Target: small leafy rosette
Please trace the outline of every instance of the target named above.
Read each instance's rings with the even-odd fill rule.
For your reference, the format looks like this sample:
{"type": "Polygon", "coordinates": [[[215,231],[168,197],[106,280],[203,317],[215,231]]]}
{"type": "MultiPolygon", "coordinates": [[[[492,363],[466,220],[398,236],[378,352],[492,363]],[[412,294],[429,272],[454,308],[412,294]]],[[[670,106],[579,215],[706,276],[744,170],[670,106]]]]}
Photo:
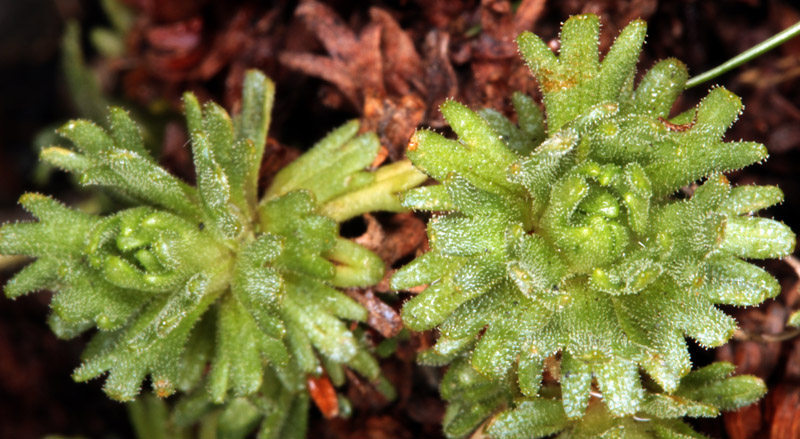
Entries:
{"type": "Polygon", "coordinates": [[[104,216],[81,213],[39,194],[25,194],[20,201],[39,221],[4,225],[0,231],[0,252],[37,258],[5,285],[9,298],[44,289],[55,290],[50,325],[59,336],[72,337],[94,326],[99,329],[84,353],[84,361],[73,376],[81,382],[109,372],[104,388],[113,399],[132,400],[139,392],[142,381],[150,375],[156,395],[164,397],[178,390],[192,392],[195,409],[262,392],[263,437],[281,437],[283,431],[304,423],[308,397],[304,392],[305,376],[326,373],[337,386],[344,383],[346,366],[375,382],[391,398],[391,386],[381,377],[377,362],[348,324],[367,320],[367,310],[336,288],[376,284],[383,277],[384,263],[370,251],[338,235],[338,222],[370,210],[402,210],[397,193],[415,186],[426,177],[404,161],[373,171],[365,170],[374,160],[380,147],[375,133],[358,134],[359,124],[353,121],[332,132],[293,164],[281,171],[260,201],[257,186],[274,92],[272,83],[262,74],[251,70],[245,80],[242,112],[233,119],[214,102],[201,106],[194,96],[186,93],[184,100],[197,182],[193,187],[163,170],[145,148],[138,127],[124,110],[112,107],[106,129],[87,121],[71,121],[59,131],[75,148],[50,147],[41,152],[43,160],[77,175],[81,184],[101,187],[129,207],[104,216]]]}
{"type": "Polygon", "coordinates": [[[522,394],[534,398],[540,389],[544,359],[559,354],[564,412],[569,419],[581,418],[586,410],[592,385],[596,385],[608,411],[616,417],[637,413],[646,399],[639,372],[641,367],[666,393],[674,392],[691,367],[685,336],[711,347],[726,343],[736,328],[736,322],[717,308],[716,304],[755,305],[779,293],[779,283],[765,271],[745,260],[784,257],[793,251],[796,236],[782,223],[752,214],[782,201],[781,190],[767,186],[732,187],[722,174],[766,159],[766,148],[754,142],[723,142],[721,138],[743,108],[738,97],[718,86],[695,108],[668,120],[669,112],[688,76],[684,65],[674,59],[658,62],[634,88],[635,66],[645,34],[645,23],[636,20],[624,29],[601,63],[597,50],[599,26],[597,16],[573,16],[564,25],[558,58],[539,38],[526,32],[518,38],[520,50],[541,85],[547,118],[530,99],[517,93],[512,100],[517,113],[517,125],[493,111],[474,112],[451,100],[440,108],[459,140],[451,140],[426,129],[416,132],[406,152],[414,165],[442,184],[410,190],[403,199],[406,207],[435,212],[427,227],[431,250],[395,273],[391,284],[398,290],[424,285],[429,287],[403,307],[403,321],[412,330],[440,329],[437,344],[422,356],[422,362],[447,363],[464,353],[476,371],[494,381],[513,374],[522,394]],[[689,198],[673,196],[681,187],[705,178],[689,198]]]}

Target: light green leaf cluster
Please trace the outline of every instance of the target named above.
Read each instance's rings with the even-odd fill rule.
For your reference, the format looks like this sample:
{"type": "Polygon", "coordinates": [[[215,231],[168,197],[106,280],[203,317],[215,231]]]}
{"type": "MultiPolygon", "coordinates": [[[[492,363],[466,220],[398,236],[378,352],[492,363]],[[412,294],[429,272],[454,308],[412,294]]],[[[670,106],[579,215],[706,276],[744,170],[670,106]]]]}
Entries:
{"type": "Polygon", "coordinates": [[[263,413],[262,437],[289,437],[281,432],[304,423],[308,397],[303,394],[306,376],[326,373],[337,386],[343,384],[346,366],[390,392],[370,351],[351,329],[350,323],[366,321],[367,310],[336,288],[375,285],[384,275],[384,264],[374,253],[338,235],[338,222],[371,210],[402,210],[397,194],[428,178],[405,161],[374,171],[365,170],[378,154],[379,142],[375,133],[358,134],[359,124],[353,121],[332,132],[293,164],[282,170],[260,200],[258,179],[274,95],[273,83],[258,71],[246,74],[241,114],[232,119],[217,103],[200,104],[194,95],[186,93],[184,99],[197,185],[186,184],[163,169],[145,149],[139,129],[124,109],[110,108],[108,131],[86,120],[70,121],[59,130],[76,148],[50,147],[41,152],[42,160],[77,175],[82,185],[102,187],[130,206],[104,216],[82,213],[41,194],[24,194],[20,203],[39,221],[7,224],[0,228],[0,254],[32,256],[35,260],[7,283],[5,293],[12,298],[38,290],[54,290],[50,325],[60,337],[72,337],[95,326],[99,330],[83,354],[83,363],[73,375],[80,382],[109,373],[103,389],[114,399],[131,400],[139,393],[142,381],[149,376],[156,395],[163,397],[178,391],[190,392],[210,404],[261,393],[263,413]]]}
{"type": "Polygon", "coordinates": [[[683,378],[675,392],[668,394],[656,386],[646,392],[641,408],[634,414],[623,417],[616,417],[609,411],[607,402],[597,398],[592,399],[584,416],[577,420],[570,420],[557,396],[557,391],[543,392],[542,396],[517,398],[512,409],[505,410],[496,416],[486,427],[488,434],[496,439],[532,439],[541,438],[560,432],[556,437],[560,439],[581,439],[606,438],[635,439],[658,438],[668,439],[701,438],[707,437],[693,431],[691,427],[679,419],[683,417],[717,417],[721,410],[731,410],[748,405],[766,394],[765,384],[757,378],[750,376],[730,377],[735,367],[728,363],[715,363],[692,372],[683,378]]]}
{"type": "Polygon", "coordinates": [[[532,439],[543,438],[558,433],[557,439],[625,438],[630,439],[663,438],[706,438],[681,421],[683,417],[715,417],[725,410],[734,410],[752,403],[767,393],[764,382],[753,376],[731,376],[735,367],[728,363],[715,363],[691,372],[681,380],[677,389],[668,393],[652,381],[646,381],[641,404],[635,412],[623,416],[615,415],[609,408],[610,403],[600,392],[593,392],[583,416],[576,418],[568,416],[565,400],[568,391],[562,386],[550,385],[542,387],[536,396],[528,396],[521,393],[511,374],[499,380],[493,380],[477,372],[464,356],[451,363],[441,385],[442,397],[449,401],[443,424],[445,432],[449,437],[464,437],[480,426],[486,436],[496,439],[532,439]],[[488,413],[494,415],[487,421],[488,413]]]}
{"type": "MultiPolygon", "coordinates": [[[[777,187],[757,186],[732,187],[722,173],[766,159],[766,148],[754,142],[724,142],[721,138],[743,108],[739,98],[722,87],[714,88],[695,108],[668,120],[670,110],[688,78],[685,65],[674,59],[658,62],[634,88],[635,67],[645,35],[645,24],[637,19],[624,29],[602,61],[598,55],[599,20],[595,15],[572,16],[563,26],[558,58],[540,38],[526,32],[518,38],[520,51],[539,82],[544,98],[545,118],[534,102],[518,94],[512,99],[519,120],[516,125],[495,112],[476,113],[452,100],[440,108],[459,140],[451,140],[427,129],[416,132],[406,152],[414,165],[441,183],[406,192],[404,206],[435,212],[427,227],[431,250],[395,273],[391,285],[399,290],[428,284],[424,291],[405,305],[402,319],[411,330],[438,329],[441,337],[421,361],[443,365],[465,354],[474,373],[493,383],[512,377],[521,395],[535,399],[541,390],[543,361],[558,354],[560,365],[561,403],[565,420],[581,419],[587,411],[593,387],[602,395],[604,409],[613,417],[627,417],[644,410],[650,400],[639,375],[641,369],[667,394],[675,394],[692,367],[685,340],[687,335],[708,348],[726,343],[736,328],[736,322],[717,308],[716,304],[755,305],[779,293],[778,282],[762,269],[745,260],[784,257],[793,251],[796,235],[779,221],[753,216],[756,211],[783,201],[777,187]],[[674,196],[682,186],[705,179],[688,198],[674,196]]],[[[449,435],[460,438],[504,403],[497,385],[489,385],[478,406],[452,396],[449,435]]],[[[552,410],[549,403],[534,403],[528,410],[552,410]]],[[[503,424],[513,431],[513,420],[526,417],[519,413],[503,424]]]]}

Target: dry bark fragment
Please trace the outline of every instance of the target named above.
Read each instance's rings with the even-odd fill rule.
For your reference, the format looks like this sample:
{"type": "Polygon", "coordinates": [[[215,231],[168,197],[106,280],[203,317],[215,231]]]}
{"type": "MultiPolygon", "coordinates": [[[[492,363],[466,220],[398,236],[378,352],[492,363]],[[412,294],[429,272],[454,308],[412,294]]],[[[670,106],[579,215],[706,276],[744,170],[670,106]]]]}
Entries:
{"type": "Polygon", "coordinates": [[[772,389],[768,398],[772,406],[773,414],[769,431],[769,439],[795,439],[800,437],[800,386],[796,384],[781,383],[776,388],[772,389]]]}
{"type": "Polygon", "coordinates": [[[299,70],[309,75],[319,77],[334,84],[342,93],[353,107],[359,110],[363,108],[363,100],[369,94],[383,94],[382,65],[380,54],[381,26],[371,23],[364,28],[358,36],[349,28],[333,10],[324,4],[312,1],[301,4],[295,13],[317,37],[330,56],[315,55],[310,53],[284,52],[280,55],[281,62],[292,69],[299,70]]]}
{"type": "MultiPolygon", "coordinates": [[[[285,66],[328,81],[343,95],[348,105],[362,113],[362,130],[376,132],[393,160],[401,159],[406,142],[425,115],[425,102],[421,96],[427,95],[427,89],[422,79],[422,62],[410,36],[403,30],[389,12],[379,8],[369,9],[370,20],[358,34],[351,30],[331,8],[321,3],[311,1],[301,4],[295,13],[316,36],[327,52],[328,57],[307,52],[287,51],[280,54],[280,60],[285,66]]],[[[322,99],[328,105],[340,107],[345,103],[328,92],[322,99]]]]}
{"type": "Polygon", "coordinates": [[[390,13],[383,9],[372,7],[369,11],[372,21],[380,25],[382,30],[381,46],[383,50],[384,68],[384,79],[388,92],[399,95],[406,95],[415,91],[424,96],[427,92],[425,85],[420,74],[422,70],[422,61],[409,34],[403,30],[390,13]]]}
{"type": "Polygon", "coordinates": [[[398,261],[408,256],[426,243],[426,228],[424,222],[411,212],[396,214],[386,217],[379,221],[373,216],[368,214],[364,215],[367,228],[363,235],[355,238],[355,242],[378,254],[387,266],[391,267],[398,261]]]}
{"type": "Polygon", "coordinates": [[[195,68],[189,78],[205,81],[207,81],[217,74],[233,60],[244,48],[249,40],[248,27],[253,15],[253,11],[247,8],[243,8],[238,10],[233,17],[218,34],[215,35],[209,49],[204,58],[195,68]]]}
{"type": "Polygon", "coordinates": [[[160,2],[149,0],[134,0],[134,5],[140,12],[126,39],[127,55],[117,68],[122,71],[124,87],[127,96],[144,105],[150,105],[161,99],[176,109],[180,108],[180,95],[188,88],[200,95],[212,96],[218,93],[208,83],[224,74],[225,91],[223,100],[229,108],[236,104],[241,90],[241,77],[246,68],[258,67],[274,78],[278,76],[274,62],[264,61],[264,52],[270,58],[274,58],[274,53],[282,38],[284,27],[278,25],[277,19],[283,5],[279,3],[266,10],[248,2],[233,8],[217,2],[187,2],[180,0],[167,0],[160,2]]]}
{"type": "Polygon", "coordinates": [[[420,10],[420,14],[425,17],[426,21],[430,23],[431,27],[443,29],[460,28],[464,25],[460,23],[453,23],[460,21],[465,13],[469,13],[472,6],[471,1],[467,0],[439,0],[435,1],[423,0],[415,0],[420,10]]]}
{"type": "Polygon", "coordinates": [[[469,62],[472,76],[464,87],[464,99],[473,107],[488,107],[498,109],[510,115],[508,100],[513,92],[518,91],[535,95],[537,91],[536,83],[527,67],[517,54],[516,37],[522,30],[530,30],[543,11],[543,4],[538,0],[524,0],[515,12],[508,0],[482,0],[480,8],[480,24],[482,32],[475,38],[469,41],[459,56],[461,62],[469,62]]]}
{"type": "Polygon", "coordinates": [[[345,291],[349,296],[365,307],[368,312],[367,325],[378,331],[384,338],[390,338],[396,336],[403,328],[402,320],[396,310],[378,298],[372,289],[352,289],[345,291]]]}
{"type": "Polygon", "coordinates": [[[727,432],[731,439],[752,439],[757,438],[763,427],[762,402],[757,402],[731,413],[726,413],[724,417],[724,424],[727,432]]]}
{"type": "Polygon", "coordinates": [[[438,128],[447,125],[437,108],[447,99],[457,95],[459,88],[458,79],[450,59],[450,34],[439,30],[433,29],[426,35],[424,44],[425,62],[425,82],[427,86],[428,93],[425,99],[427,110],[424,118],[430,126],[438,128]]]}
{"type": "Polygon", "coordinates": [[[145,54],[149,73],[160,79],[170,82],[179,81],[190,74],[195,65],[202,60],[204,50],[202,38],[203,22],[200,17],[194,17],[183,21],[150,28],[144,33],[149,49],[145,54]]]}

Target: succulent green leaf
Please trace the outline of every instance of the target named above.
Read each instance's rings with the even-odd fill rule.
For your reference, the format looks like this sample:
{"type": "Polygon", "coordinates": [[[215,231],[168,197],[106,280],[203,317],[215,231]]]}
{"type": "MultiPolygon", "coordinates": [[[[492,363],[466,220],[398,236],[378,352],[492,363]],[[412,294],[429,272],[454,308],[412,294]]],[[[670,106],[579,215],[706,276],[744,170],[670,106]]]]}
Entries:
{"type": "Polygon", "coordinates": [[[265,266],[274,261],[283,250],[283,241],[272,235],[266,234],[261,236],[243,249],[235,267],[231,287],[232,293],[251,314],[262,331],[268,336],[279,339],[285,335],[285,328],[278,315],[284,293],[284,282],[281,276],[274,268],[265,266]]]}
{"type": "Polygon", "coordinates": [[[766,393],[766,387],[763,381],[757,377],[746,375],[730,377],[735,367],[728,363],[714,363],[695,371],[684,379],[675,395],[714,406],[719,410],[734,410],[750,404],[759,399],[766,393]]]}
{"type": "Polygon", "coordinates": [[[443,186],[439,185],[437,186],[425,186],[406,191],[402,196],[402,205],[407,208],[415,210],[428,211],[451,211],[457,209],[450,198],[446,188],[443,186]]]}
{"type": "Polygon", "coordinates": [[[325,356],[337,362],[345,363],[351,360],[356,354],[359,348],[352,332],[348,330],[342,321],[336,318],[332,314],[325,312],[324,308],[312,301],[298,285],[291,283],[287,285],[288,295],[284,301],[285,319],[292,320],[295,326],[306,329],[309,342],[325,356]]]}
{"type": "Polygon", "coordinates": [[[231,239],[236,237],[243,229],[236,216],[229,206],[231,199],[231,186],[227,175],[221,166],[216,161],[210,147],[210,139],[200,133],[193,136],[193,153],[199,197],[202,203],[204,223],[225,238],[231,239]]]}
{"type": "Polygon", "coordinates": [[[145,159],[154,160],[145,147],[141,132],[137,124],[131,118],[127,111],[118,107],[111,107],[109,110],[109,122],[110,132],[113,139],[114,143],[118,148],[131,151],[136,153],[145,159]]]}
{"type": "Polygon", "coordinates": [[[569,354],[564,354],[561,365],[561,380],[564,410],[568,418],[573,419],[582,417],[589,401],[589,391],[592,379],[591,365],[569,354]]]}
{"type": "Polygon", "coordinates": [[[488,122],[494,132],[499,134],[501,139],[506,145],[510,149],[522,156],[526,155],[531,152],[536,145],[533,142],[522,130],[498,111],[490,109],[484,109],[479,111],[479,115],[488,122]]]}
{"type": "Polygon", "coordinates": [[[504,322],[505,324],[492,325],[481,337],[476,346],[473,353],[472,362],[473,367],[479,372],[491,378],[496,379],[502,378],[511,367],[517,357],[521,347],[521,342],[514,336],[518,330],[512,322],[504,322]]]}
{"type": "MultiPolygon", "coordinates": [[[[536,103],[531,98],[524,94],[516,91],[512,96],[512,104],[517,115],[519,128],[528,138],[532,147],[538,146],[546,136],[546,129],[544,115],[542,111],[536,103]]],[[[529,153],[529,151],[524,151],[523,154],[529,153]]]]}
{"type": "MultiPolygon", "coordinates": [[[[214,312],[210,312],[203,315],[195,326],[191,332],[180,360],[181,362],[178,367],[179,376],[175,387],[180,391],[186,393],[198,388],[207,371],[207,366],[211,361],[214,349],[216,322],[214,312]]],[[[205,401],[205,392],[196,392],[202,393],[205,401]]]]}
{"type": "Polygon", "coordinates": [[[454,362],[448,369],[440,385],[440,391],[443,398],[451,402],[448,406],[442,422],[445,434],[450,438],[464,437],[474,430],[494,411],[495,407],[510,402],[511,396],[507,383],[496,383],[484,377],[471,368],[468,362],[462,358],[454,362]]]}
{"type": "Polygon", "coordinates": [[[93,164],[90,160],[84,156],[68,149],[61,147],[52,146],[43,149],[40,153],[40,159],[44,162],[56,167],[64,171],[77,173],[81,173],[87,170],[93,164]]]}
{"type": "Polygon", "coordinates": [[[260,330],[253,318],[235,296],[225,296],[219,310],[216,342],[217,346],[209,378],[208,390],[212,401],[216,403],[223,403],[230,389],[235,396],[251,395],[258,390],[262,382],[262,358],[278,366],[287,366],[289,361],[288,353],[281,342],[268,336],[260,330]]]}
{"type": "Polygon", "coordinates": [[[132,402],[127,405],[128,414],[135,432],[138,438],[168,439],[175,436],[177,432],[172,429],[169,420],[169,415],[168,408],[165,402],[154,397],[148,397],[132,402]]]}
{"type": "Polygon", "coordinates": [[[380,146],[377,137],[373,134],[356,135],[360,124],[356,121],[351,121],[332,132],[318,143],[308,152],[281,170],[276,176],[267,193],[267,199],[275,198],[295,190],[304,189],[312,193],[319,202],[323,202],[346,190],[353,190],[370,183],[363,178],[352,178],[352,174],[368,166],[376,155],[380,146]],[[331,180],[318,178],[331,173],[331,180]]]}
{"type": "Polygon", "coordinates": [[[398,290],[407,289],[418,285],[427,284],[439,279],[448,273],[458,268],[464,263],[465,259],[461,257],[437,253],[426,253],[413,261],[396,272],[391,281],[392,288],[398,290]]]}
{"type": "Polygon", "coordinates": [[[344,221],[360,214],[368,212],[381,211],[397,212],[405,210],[407,206],[400,201],[400,193],[413,188],[427,180],[427,175],[417,170],[409,161],[405,160],[380,167],[374,174],[374,179],[367,185],[350,191],[329,200],[320,207],[320,213],[337,221],[344,221]]]}
{"type": "MultiPolygon", "coordinates": [[[[465,106],[453,100],[448,100],[440,108],[442,114],[465,145],[472,155],[480,156],[486,164],[494,164],[490,168],[505,169],[518,159],[502,141],[486,120],[476,113],[470,110],[465,106]]],[[[487,176],[494,181],[505,182],[504,174],[487,176]]]]}
{"type": "Polygon", "coordinates": [[[683,90],[688,79],[688,73],[685,65],[677,59],[667,59],[658,62],[644,75],[634,93],[632,103],[634,107],[633,112],[657,118],[659,117],[668,118],[671,109],[675,101],[683,90]]]}
{"type": "Polygon", "coordinates": [[[506,411],[495,418],[487,430],[491,437],[499,439],[516,439],[541,438],[561,431],[568,422],[562,406],[558,400],[542,399],[523,400],[512,410],[506,411]]]}
{"type": "Polygon", "coordinates": [[[88,154],[97,154],[104,151],[107,151],[115,147],[114,140],[107,134],[103,128],[87,120],[71,121],[59,128],[57,131],[60,135],[72,142],[81,153],[88,154]]]}
{"type": "Polygon", "coordinates": [[[742,306],[756,305],[767,299],[777,296],[780,292],[780,286],[777,280],[761,268],[743,261],[735,256],[716,256],[709,260],[708,272],[696,289],[701,291],[714,303],[727,303],[742,306]]]}
{"type": "Polygon", "coordinates": [[[307,394],[302,393],[296,396],[292,395],[283,398],[278,402],[271,404],[271,409],[262,422],[257,435],[259,438],[272,439],[301,439],[305,438],[308,425],[309,398],[307,394]]]}
{"type": "MultiPolygon", "coordinates": [[[[109,282],[94,276],[92,271],[74,261],[61,264],[57,269],[65,273],[62,278],[66,285],[52,300],[51,305],[53,312],[66,322],[93,322],[100,330],[111,330],[118,329],[128,320],[129,316],[141,307],[151,298],[151,294],[144,294],[135,290],[117,287],[109,282]]],[[[49,261],[48,259],[39,259],[32,266],[49,261]]]]}
{"type": "Polygon", "coordinates": [[[274,83],[261,72],[256,70],[248,70],[245,76],[242,93],[242,112],[235,118],[234,125],[236,144],[240,150],[237,159],[245,158],[243,178],[245,197],[248,201],[249,205],[254,206],[256,202],[258,185],[258,177],[267,138],[267,133],[271,119],[271,112],[274,102],[275,88],[274,83]]]}
{"type": "Polygon", "coordinates": [[[722,246],[724,250],[742,258],[758,259],[775,258],[789,255],[795,247],[795,234],[784,224],[770,219],[754,217],[729,217],[725,227],[725,236],[722,246]]]}
{"type": "Polygon", "coordinates": [[[385,271],[384,263],[378,256],[361,246],[347,239],[337,238],[334,246],[323,255],[336,265],[334,275],[330,282],[339,287],[352,287],[367,286],[377,284],[382,278],[385,271]]]}
{"type": "Polygon", "coordinates": [[[26,266],[11,278],[7,283],[5,287],[5,293],[8,298],[14,299],[32,292],[52,288],[58,278],[58,271],[61,265],[56,259],[39,259],[26,266]]]}
{"type": "Polygon", "coordinates": [[[261,414],[257,407],[245,398],[236,398],[226,405],[219,417],[219,425],[217,430],[219,439],[244,439],[258,424],[261,414]]]}
{"type": "Polygon", "coordinates": [[[531,352],[527,352],[523,351],[520,355],[520,360],[518,370],[518,384],[521,392],[526,396],[536,396],[541,388],[543,371],[542,368],[542,357],[531,352]]]}
{"type": "Polygon", "coordinates": [[[83,244],[82,240],[98,222],[90,216],[67,208],[60,203],[41,194],[27,193],[20,198],[20,205],[42,221],[38,223],[29,223],[25,222],[5,225],[0,231],[0,253],[7,255],[23,254],[35,257],[55,256],[54,261],[60,257],[75,256],[80,254],[83,244]],[[75,234],[64,235],[64,229],[75,229],[75,234]]]}
{"type": "Polygon", "coordinates": [[[777,186],[759,186],[749,185],[733,188],[725,206],[730,214],[735,215],[751,214],[759,210],[767,208],[782,202],[784,198],[783,193],[777,186]]]}
{"type": "Polygon", "coordinates": [[[194,202],[195,190],[179,180],[151,161],[134,152],[111,147],[96,154],[96,162],[89,168],[84,171],[80,179],[81,184],[111,187],[122,194],[187,216],[193,216],[198,215],[199,211],[194,202]]]}

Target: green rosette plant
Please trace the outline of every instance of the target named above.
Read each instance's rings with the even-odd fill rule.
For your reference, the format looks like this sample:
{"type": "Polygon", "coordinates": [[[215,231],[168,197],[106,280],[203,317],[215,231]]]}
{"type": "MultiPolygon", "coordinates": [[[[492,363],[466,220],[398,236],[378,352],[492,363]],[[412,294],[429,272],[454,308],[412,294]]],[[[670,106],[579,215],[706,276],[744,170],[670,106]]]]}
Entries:
{"type": "Polygon", "coordinates": [[[75,148],[51,147],[41,153],[43,161],[77,175],[82,185],[103,187],[125,207],[106,215],[90,214],[68,208],[46,195],[25,193],[19,202],[39,221],[7,224],[0,228],[0,254],[27,255],[36,259],[7,282],[5,294],[12,299],[36,290],[55,290],[49,324],[59,337],[71,338],[95,326],[98,330],[84,352],[82,365],[73,373],[78,382],[109,373],[103,388],[111,398],[124,401],[134,399],[148,375],[157,396],[165,397],[176,391],[193,392],[184,413],[199,412],[202,407],[259,394],[246,402],[265,415],[261,437],[295,437],[305,431],[306,377],[326,374],[336,386],[345,380],[344,366],[353,369],[391,397],[392,388],[382,377],[376,360],[350,327],[350,322],[365,322],[368,311],[337,288],[373,285],[383,278],[384,264],[374,253],[338,235],[338,223],[369,210],[403,210],[396,194],[426,179],[406,161],[367,171],[381,148],[375,133],[358,134],[359,122],[352,121],[337,129],[278,174],[264,195],[259,198],[258,181],[274,94],[273,83],[258,71],[249,71],[245,80],[241,113],[233,119],[214,102],[202,106],[190,92],[184,98],[197,184],[191,186],[166,172],[145,149],[139,129],[123,109],[110,108],[107,131],[86,120],[71,121],[58,130],[75,148]]]}
{"type": "MultiPolygon", "coordinates": [[[[452,100],[440,106],[458,141],[427,130],[416,131],[406,153],[415,166],[442,184],[414,189],[404,194],[404,207],[435,212],[427,227],[431,250],[398,271],[391,280],[397,291],[427,284],[427,289],[404,305],[402,318],[409,329],[418,331],[439,329],[437,345],[420,356],[423,364],[453,363],[441,390],[449,405],[444,428],[449,437],[463,437],[495,413],[510,409],[489,422],[490,437],[537,437],[567,428],[562,437],[594,437],[603,421],[610,437],[651,437],[627,427],[611,435],[614,425],[627,425],[632,418],[673,417],[651,407],[653,398],[675,399],[695,388],[685,336],[705,347],[722,346],[733,334],[737,323],[716,305],[753,306],[779,293],[779,283],[764,270],[746,260],[784,257],[793,251],[796,235],[782,223],[752,214],[782,201],[782,192],[775,186],[732,186],[722,173],[765,160],[766,147],[754,142],[723,142],[723,135],[742,110],[741,99],[722,87],[713,88],[697,107],[670,118],[670,110],[689,78],[684,64],[671,58],[655,64],[634,87],[637,62],[645,36],[645,22],[630,22],[601,61],[598,55],[599,19],[593,15],[579,15],[564,22],[558,57],[537,36],[525,32],[517,39],[521,53],[540,84],[545,111],[525,95],[513,95],[517,124],[490,109],[477,113],[452,100]],[[541,388],[544,361],[555,361],[560,371],[557,397],[541,388]],[[557,429],[523,431],[524,422],[536,424],[539,409],[563,420],[557,429]],[[593,393],[603,400],[599,408],[589,402],[593,393]]],[[[740,389],[739,397],[722,395],[713,405],[722,410],[751,402],[764,391],[758,379],[721,381],[710,388],[740,389]]],[[[679,427],[669,434],[653,434],[657,437],[694,437],[679,427]]],[[[687,399],[700,404],[710,401],[700,396],[687,399]]],[[[700,413],[687,408],[683,414],[693,416],[700,413]]]]}

